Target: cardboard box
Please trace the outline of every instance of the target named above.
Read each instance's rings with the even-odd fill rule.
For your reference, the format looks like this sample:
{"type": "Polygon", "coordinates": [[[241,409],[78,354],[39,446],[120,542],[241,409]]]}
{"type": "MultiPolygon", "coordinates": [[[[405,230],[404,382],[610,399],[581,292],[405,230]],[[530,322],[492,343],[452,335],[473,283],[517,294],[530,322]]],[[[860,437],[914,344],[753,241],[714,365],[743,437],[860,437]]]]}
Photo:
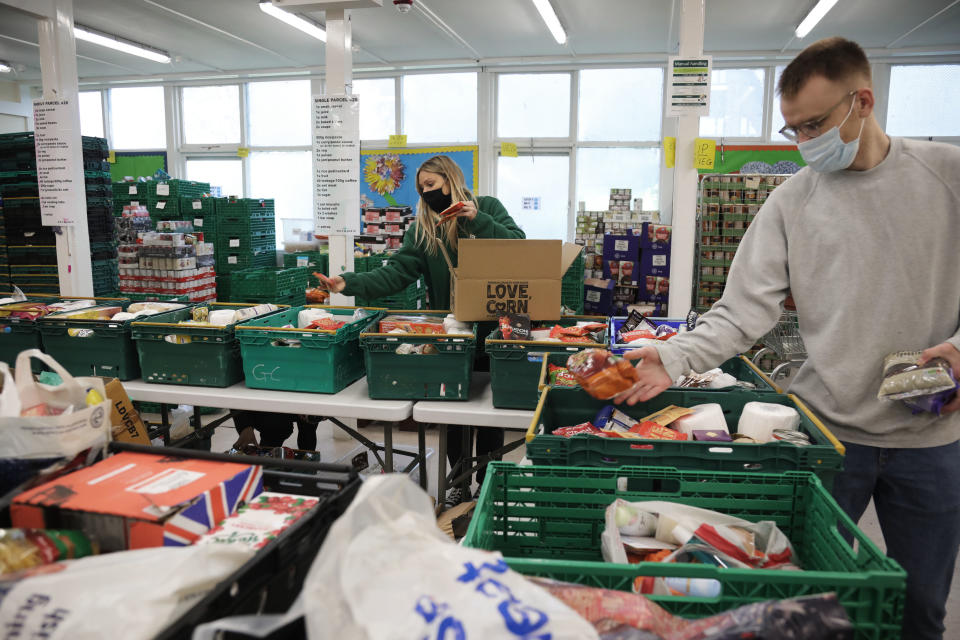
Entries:
{"type": "Polygon", "coordinates": [[[641,249],[640,266],[639,272],[643,276],[651,275],[656,276],[670,277],[670,250],[641,249]]]}
{"type": "Polygon", "coordinates": [[[608,234],[603,237],[603,248],[602,253],[604,260],[631,261],[635,263],[639,261],[640,241],[640,237],[630,234],[617,235],[615,234],[608,234]]]}
{"type": "Polygon", "coordinates": [[[668,302],[669,292],[669,277],[647,275],[640,284],[640,293],[637,299],[647,302],[658,302],[663,303],[668,302]]]}
{"type": "Polygon", "coordinates": [[[458,251],[458,267],[453,267],[445,247],[443,252],[451,271],[451,304],[456,319],[462,321],[483,321],[494,320],[505,313],[527,313],[532,320],[555,320],[561,308],[561,279],[583,249],[579,245],[553,240],[460,239],[458,251]]]}
{"type": "Polygon", "coordinates": [[[15,527],[71,529],[82,529],[99,541],[103,552],[165,546],[188,546],[262,491],[262,467],[243,464],[148,454],[123,452],[91,466],[53,480],[18,495],[11,506],[11,518],[15,527]]]}
{"type": "Polygon", "coordinates": [[[147,428],[119,380],[115,378],[105,383],[106,394],[112,405],[111,418],[111,423],[113,431],[113,439],[122,442],[146,445],[151,445],[147,428]]]}
{"type": "Polygon", "coordinates": [[[672,233],[672,227],[668,225],[664,225],[651,223],[644,223],[642,233],[642,248],[646,249],[665,250],[669,250],[672,233]]]}
{"type": "Polygon", "coordinates": [[[609,315],[612,309],[613,301],[613,291],[615,284],[613,280],[603,280],[592,279],[585,280],[584,291],[584,309],[586,313],[596,315],[609,315]]]}

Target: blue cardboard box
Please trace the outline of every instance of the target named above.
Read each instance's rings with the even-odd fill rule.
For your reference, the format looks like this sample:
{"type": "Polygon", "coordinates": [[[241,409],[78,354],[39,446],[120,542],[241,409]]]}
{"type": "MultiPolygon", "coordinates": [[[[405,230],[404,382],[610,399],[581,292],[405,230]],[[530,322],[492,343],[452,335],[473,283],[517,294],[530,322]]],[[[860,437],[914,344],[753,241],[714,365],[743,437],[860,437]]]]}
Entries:
{"type": "Polygon", "coordinates": [[[635,263],[639,260],[639,255],[641,239],[639,235],[632,234],[605,234],[603,240],[603,257],[604,261],[631,261],[635,263]]]}
{"type": "Polygon", "coordinates": [[[639,274],[641,278],[648,275],[669,277],[670,273],[670,249],[660,250],[645,248],[641,250],[639,274]]]}
{"type": "Polygon", "coordinates": [[[648,222],[643,224],[641,236],[641,247],[644,249],[652,249],[662,251],[669,251],[672,234],[672,226],[648,222]]]}
{"type": "Polygon", "coordinates": [[[586,280],[584,286],[584,310],[586,314],[593,315],[609,315],[612,309],[613,301],[613,290],[615,284],[613,280],[586,280]]]}

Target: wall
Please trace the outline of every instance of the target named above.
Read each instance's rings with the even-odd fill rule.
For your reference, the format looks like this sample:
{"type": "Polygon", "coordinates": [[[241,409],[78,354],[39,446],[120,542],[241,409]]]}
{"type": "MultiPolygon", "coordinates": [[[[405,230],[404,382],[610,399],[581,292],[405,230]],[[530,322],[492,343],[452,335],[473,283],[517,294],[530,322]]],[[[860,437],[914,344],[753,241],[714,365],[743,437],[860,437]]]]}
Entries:
{"type": "Polygon", "coordinates": [[[22,132],[32,130],[33,126],[32,117],[32,106],[27,87],[21,87],[16,81],[0,80],[0,134],[22,132]]]}

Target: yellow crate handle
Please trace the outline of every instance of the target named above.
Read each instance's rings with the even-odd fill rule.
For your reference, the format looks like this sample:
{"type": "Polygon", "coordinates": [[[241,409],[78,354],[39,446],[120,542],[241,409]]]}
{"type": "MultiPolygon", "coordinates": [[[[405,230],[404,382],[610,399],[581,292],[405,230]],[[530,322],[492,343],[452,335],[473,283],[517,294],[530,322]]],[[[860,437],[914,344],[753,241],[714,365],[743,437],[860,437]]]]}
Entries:
{"type": "Polygon", "coordinates": [[[749,359],[742,355],[739,355],[740,359],[744,361],[749,368],[757,375],[767,383],[778,393],[784,393],[784,390],[775,383],[771,378],[755,365],[749,359]]]}
{"type": "Polygon", "coordinates": [[[845,447],[832,433],[810,410],[795,394],[788,394],[788,396],[797,406],[826,437],[841,455],[845,455],[845,447]]]}
{"type": "Polygon", "coordinates": [[[534,439],[536,435],[536,430],[539,424],[543,409],[545,405],[546,399],[551,387],[546,386],[541,392],[537,407],[531,421],[525,436],[525,441],[528,443],[534,439]]]}

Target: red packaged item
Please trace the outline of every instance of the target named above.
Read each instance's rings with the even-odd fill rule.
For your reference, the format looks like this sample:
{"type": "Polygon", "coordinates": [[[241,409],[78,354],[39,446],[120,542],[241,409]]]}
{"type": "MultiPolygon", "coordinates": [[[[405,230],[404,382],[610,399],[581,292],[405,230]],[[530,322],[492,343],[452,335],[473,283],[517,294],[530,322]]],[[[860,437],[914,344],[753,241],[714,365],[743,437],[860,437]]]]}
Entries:
{"type": "Polygon", "coordinates": [[[623,333],[619,336],[622,343],[629,343],[641,339],[657,340],[657,334],[648,330],[635,330],[623,333]]]}
{"type": "Polygon", "coordinates": [[[394,330],[398,329],[406,333],[427,334],[444,334],[445,330],[441,320],[434,317],[420,316],[413,316],[391,315],[382,319],[379,325],[380,333],[389,333],[394,330]]]}
{"type": "Polygon", "coordinates": [[[586,422],[573,426],[556,428],[552,434],[564,437],[570,437],[581,434],[602,436],[603,435],[601,431],[588,422],[586,422]]]}
{"type": "Polygon", "coordinates": [[[330,330],[334,331],[344,326],[347,322],[334,320],[327,318],[323,318],[314,321],[306,327],[306,329],[321,330],[330,330]]]}
{"type": "Polygon", "coordinates": [[[642,438],[648,439],[671,440],[688,440],[687,435],[670,428],[651,421],[646,421],[632,427],[629,431],[638,435],[642,438]]]}
{"type": "Polygon", "coordinates": [[[629,362],[614,356],[608,351],[604,349],[587,349],[569,356],[566,365],[578,383],[589,394],[595,398],[604,400],[612,398],[618,394],[631,388],[638,379],[638,375],[635,369],[629,362]]]}
{"type": "Polygon", "coordinates": [[[549,364],[548,366],[549,370],[548,373],[550,385],[562,387],[576,387],[577,383],[573,376],[566,367],[562,367],[557,365],[549,364]]]}

